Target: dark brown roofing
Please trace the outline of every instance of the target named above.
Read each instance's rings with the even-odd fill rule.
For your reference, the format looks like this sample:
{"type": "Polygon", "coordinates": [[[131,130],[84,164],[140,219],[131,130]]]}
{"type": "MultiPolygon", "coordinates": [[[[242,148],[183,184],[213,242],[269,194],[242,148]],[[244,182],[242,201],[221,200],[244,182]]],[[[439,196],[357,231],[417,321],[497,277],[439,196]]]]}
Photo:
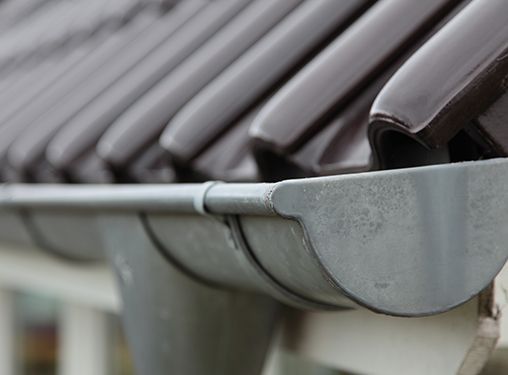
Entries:
{"type": "Polygon", "coordinates": [[[506,77],[508,73],[508,24],[505,19],[508,12],[508,3],[503,0],[495,0],[487,2],[474,1],[448,23],[430,40],[411,57],[383,89],[372,107],[370,135],[375,145],[380,145],[384,131],[395,130],[404,133],[431,148],[438,148],[443,146],[472,120],[480,115],[506,91],[506,77]]]}
{"type": "Polygon", "coordinates": [[[185,106],[171,122],[161,138],[162,145],[177,159],[187,161],[195,157],[208,143],[222,132],[243,113],[255,104],[285,77],[299,67],[301,63],[335,33],[342,31],[351,21],[352,17],[365,5],[360,2],[350,1],[319,0],[304,3],[262,40],[245,54],[220,76],[203,90],[185,106]]]}
{"type": "MultiPolygon", "coordinates": [[[[106,161],[116,167],[124,165],[142,154],[145,149],[151,148],[149,144],[154,142],[165,124],[180,107],[203,87],[211,79],[219,73],[276,24],[290,11],[299,4],[301,0],[287,0],[275,2],[255,1],[240,12],[247,1],[232,1],[211,3],[203,12],[201,17],[182,29],[182,35],[175,35],[174,45],[184,53],[174,66],[156,80],[152,80],[153,86],[145,93],[137,94],[137,100],[130,100],[122,111],[117,111],[112,121],[101,123],[109,128],[99,144],[99,152],[106,161]],[[196,51],[185,48],[194,43],[196,51]],[[187,43],[182,46],[182,40],[187,43]],[[206,41],[201,47],[197,47],[206,41]]],[[[133,90],[126,87],[124,78],[113,90],[133,90]]],[[[135,71],[131,75],[136,74],[147,75],[143,72],[135,71]]],[[[112,101],[116,99],[106,97],[100,99],[112,101]]],[[[147,79],[141,76],[142,81],[146,83],[147,79]]],[[[153,72],[153,67],[149,67],[151,72],[153,72]]]]}
{"type": "Polygon", "coordinates": [[[98,145],[98,152],[106,161],[117,167],[129,168],[127,164],[131,162],[133,158],[139,157],[145,149],[152,148],[149,143],[157,143],[157,139],[169,120],[191,99],[205,86],[254,44],[259,39],[276,25],[292,10],[302,2],[298,0],[287,0],[269,3],[261,0],[254,2],[216,34],[204,45],[169,74],[120,117],[103,136],[98,145]]]}
{"type": "MultiPolygon", "coordinates": [[[[81,173],[82,159],[99,159],[95,152],[95,146],[98,140],[113,122],[126,110],[175,68],[186,58],[202,45],[218,30],[246,6],[247,1],[229,1],[227,2],[211,2],[181,27],[157,49],[149,54],[124,77],[99,95],[64,126],[49,144],[47,150],[47,157],[53,168],[69,177],[75,181],[94,181],[91,168],[86,174],[81,173]],[[87,178],[83,180],[85,174],[87,178]]],[[[97,179],[102,180],[101,173],[99,169],[97,179]]]]}
{"type": "MultiPolygon", "coordinates": [[[[41,91],[26,92],[22,101],[22,109],[9,114],[0,124],[0,161],[4,161],[10,146],[26,129],[33,129],[37,127],[37,120],[52,109],[57,110],[62,99],[74,92],[96,72],[103,66],[112,60],[115,55],[131,43],[142,36],[159,16],[151,12],[145,13],[143,12],[121,29],[109,34],[100,34],[80,46],[80,49],[84,47],[84,56],[68,69],[64,69],[60,66],[55,66],[57,80],[41,87],[41,91]]],[[[28,132],[26,137],[37,139],[34,133],[28,132]]],[[[36,154],[40,157],[40,150],[36,154]]]]}
{"type": "Polygon", "coordinates": [[[412,2],[401,0],[357,1],[315,0],[288,0],[272,2],[261,0],[200,0],[157,2],[110,0],[72,3],[4,0],[0,5],[0,18],[4,32],[0,43],[0,176],[6,180],[40,182],[161,182],[217,179],[235,181],[273,180],[474,159],[508,154],[507,115],[508,27],[504,17],[508,9],[505,0],[435,0],[412,2]]]}
{"type": "Polygon", "coordinates": [[[407,2],[392,2],[379,2],[342,35],[335,40],[281,89],[274,96],[263,109],[251,128],[251,134],[256,142],[255,152],[265,179],[272,180],[287,178],[365,171],[378,166],[373,164],[371,148],[367,139],[368,115],[372,103],[381,89],[391,76],[426,39],[442,25],[443,21],[456,11],[457,2],[451,1],[420,2],[418,8],[407,2]]]}
{"type": "Polygon", "coordinates": [[[30,175],[34,166],[44,155],[48,143],[56,133],[61,128],[96,97],[126,74],[156,48],[160,47],[164,42],[168,38],[203,7],[203,3],[199,0],[187,0],[176,5],[174,10],[163,17],[157,22],[152,24],[125,48],[118,50],[116,55],[110,54],[109,58],[94,66],[92,71],[88,71],[86,76],[79,86],[70,91],[50,108],[37,116],[9,147],[8,154],[8,161],[13,170],[23,179],[25,175],[30,175]]]}

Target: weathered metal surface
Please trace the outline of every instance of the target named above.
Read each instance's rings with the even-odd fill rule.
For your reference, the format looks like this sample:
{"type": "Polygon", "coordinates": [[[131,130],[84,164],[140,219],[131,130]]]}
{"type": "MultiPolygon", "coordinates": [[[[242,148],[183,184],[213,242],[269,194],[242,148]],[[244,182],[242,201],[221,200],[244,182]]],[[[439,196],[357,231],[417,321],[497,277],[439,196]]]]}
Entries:
{"type": "Polygon", "coordinates": [[[314,180],[281,183],[272,193],[273,207],[279,215],[296,219],[302,224],[310,247],[332,284],[358,303],[384,313],[400,315],[425,315],[447,310],[467,300],[482,290],[499,271],[506,260],[508,253],[504,244],[508,239],[508,234],[502,228],[508,221],[506,210],[508,202],[499,174],[506,174],[506,162],[502,160],[482,163],[461,163],[450,166],[434,166],[359,175],[349,178],[344,176],[314,180]]]}
{"type": "Polygon", "coordinates": [[[226,375],[247,374],[257,375],[261,372],[278,316],[279,305],[274,300],[255,294],[218,288],[198,282],[162,256],[147,234],[136,214],[103,215],[100,221],[101,226],[109,228],[104,236],[104,243],[118,280],[124,305],[123,319],[127,336],[132,347],[136,369],[141,374],[179,374],[200,375],[205,374],[226,375]]]}
{"type": "MultiPolygon", "coordinates": [[[[288,181],[272,184],[193,184],[129,186],[51,186],[5,185],[0,190],[0,205],[3,210],[22,209],[35,214],[46,211],[93,212],[100,216],[115,211],[122,215],[144,213],[151,232],[170,257],[199,277],[227,287],[253,289],[284,301],[311,308],[350,307],[357,303],[386,314],[410,316],[436,314],[463,303],[486,287],[505,262],[508,252],[504,245],[508,239],[508,234],[504,229],[508,222],[508,198],[505,193],[508,163],[504,158],[488,161],[472,162],[288,181]],[[199,216],[208,213],[219,216],[215,223],[199,216]],[[186,217],[188,233],[181,225],[186,217]],[[194,233],[201,240],[196,243],[194,233]],[[260,272],[263,278],[254,275],[260,272]]],[[[46,225],[44,232],[50,234],[53,241],[58,238],[59,226],[46,225]]],[[[108,228],[99,226],[99,233],[107,234],[108,228]]],[[[64,244],[69,240],[61,235],[64,244]]]]}

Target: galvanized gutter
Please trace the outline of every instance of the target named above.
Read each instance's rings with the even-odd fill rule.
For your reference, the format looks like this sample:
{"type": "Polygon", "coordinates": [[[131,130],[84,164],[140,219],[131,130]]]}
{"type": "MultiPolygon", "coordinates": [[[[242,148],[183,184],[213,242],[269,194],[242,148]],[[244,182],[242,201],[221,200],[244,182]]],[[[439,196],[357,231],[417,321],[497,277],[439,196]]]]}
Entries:
{"type": "MultiPolygon", "coordinates": [[[[463,303],[486,287],[505,262],[508,252],[505,248],[508,200],[505,193],[508,163],[505,159],[484,161],[287,181],[270,184],[235,184],[217,183],[161,185],[103,185],[81,186],[4,184],[0,189],[0,205],[3,214],[21,211],[37,226],[49,216],[63,218],[77,215],[83,220],[89,215],[92,221],[101,216],[138,215],[176,260],[194,273],[212,282],[229,286],[243,285],[285,300],[240,271],[236,277],[222,275],[228,270],[204,270],[205,266],[188,258],[189,248],[193,249],[195,257],[223,257],[224,264],[231,263],[238,248],[247,255],[236,260],[236,267],[244,271],[246,266],[265,272],[267,277],[300,299],[311,307],[336,307],[351,306],[344,297],[373,310],[393,315],[414,316],[440,313],[463,303]],[[192,236],[169,232],[183,220],[192,236]],[[223,250],[211,255],[208,247],[223,246],[223,250]],[[238,238],[246,242],[245,246],[238,242],[238,238]]],[[[57,238],[59,226],[50,223],[41,233],[57,238]]],[[[62,235],[63,248],[72,246],[62,235]]]]}
{"type": "Polygon", "coordinates": [[[0,187],[0,241],[21,243],[31,241],[44,249],[77,260],[108,259],[116,273],[122,295],[124,323],[139,374],[177,373],[194,374],[260,374],[279,314],[280,302],[298,308],[322,310],[363,307],[382,313],[400,316],[420,316],[440,313],[464,303],[488,286],[505,263],[508,255],[508,194],[508,159],[493,160],[294,180],[272,183],[222,183],[150,185],[42,185],[5,184],[0,187]]]}

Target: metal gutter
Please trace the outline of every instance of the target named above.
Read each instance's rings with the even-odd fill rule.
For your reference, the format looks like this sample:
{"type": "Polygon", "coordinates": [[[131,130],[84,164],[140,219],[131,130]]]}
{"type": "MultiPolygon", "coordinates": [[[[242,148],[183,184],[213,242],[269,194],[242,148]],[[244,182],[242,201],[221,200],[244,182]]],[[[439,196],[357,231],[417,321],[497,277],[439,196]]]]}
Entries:
{"type": "MultiPolygon", "coordinates": [[[[100,216],[143,215],[145,224],[171,256],[193,273],[214,283],[230,286],[247,285],[251,289],[266,292],[256,281],[239,271],[239,279],[232,280],[224,269],[202,271],[207,266],[190,258],[188,254],[205,259],[220,256],[226,265],[237,249],[242,247],[235,238],[246,240],[248,255],[237,261],[236,266],[245,271],[243,261],[257,262],[253,267],[264,272],[280,286],[306,301],[311,308],[350,307],[344,296],[370,309],[388,314],[407,316],[435,314],[452,308],[466,301],[487,286],[505,262],[508,252],[503,246],[508,237],[505,230],[508,219],[508,201],[504,189],[508,180],[508,161],[504,159],[484,161],[286,181],[272,184],[232,184],[220,183],[161,185],[78,186],[4,184],[0,189],[0,206],[3,214],[20,210],[35,224],[47,223],[41,233],[58,240],[59,227],[46,220],[49,215],[65,221],[67,215],[90,219],[89,226],[100,216]],[[209,254],[208,248],[216,246],[226,249],[215,254],[209,254]]],[[[71,244],[61,235],[63,252],[71,244]]],[[[96,228],[99,235],[105,228],[96,228]]],[[[74,228],[78,234],[83,227],[74,228]]]]}
{"type": "Polygon", "coordinates": [[[410,317],[442,313],[466,302],[487,287],[505,264],[508,254],[508,197],[505,190],[508,180],[508,159],[489,160],[336,176],[293,180],[270,184],[219,183],[160,185],[35,185],[5,184],[0,187],[0,241],[35,242],[39,247],[75,260],[107,259],[115,271],[122,297],[124,324],[138,374],[176,373],[189,374],[259,374],[279,317],[280,302],[297,308],[317,310],[349,309],[361,306],[385,314],[410,317]]]}

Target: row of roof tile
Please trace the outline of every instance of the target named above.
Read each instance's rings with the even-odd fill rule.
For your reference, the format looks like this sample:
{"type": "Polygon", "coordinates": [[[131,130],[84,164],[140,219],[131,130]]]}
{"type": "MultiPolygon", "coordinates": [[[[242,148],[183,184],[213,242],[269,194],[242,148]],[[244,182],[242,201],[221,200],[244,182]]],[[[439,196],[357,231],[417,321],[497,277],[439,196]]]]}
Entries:
{"type": "Polygon", "coordinates": [[[0,173],[5,181],[95,183],[124,182],[170,182],[218,179],[232,181],[280,180],[290,178],[355,172],[503,156],[508,152],[507,107],[508,57],[508,3],[503,0],[438,0],[418,1],[396,0],[250,0],[122,1],[4,0],[0,5],[0,92],[0,173]]]}

